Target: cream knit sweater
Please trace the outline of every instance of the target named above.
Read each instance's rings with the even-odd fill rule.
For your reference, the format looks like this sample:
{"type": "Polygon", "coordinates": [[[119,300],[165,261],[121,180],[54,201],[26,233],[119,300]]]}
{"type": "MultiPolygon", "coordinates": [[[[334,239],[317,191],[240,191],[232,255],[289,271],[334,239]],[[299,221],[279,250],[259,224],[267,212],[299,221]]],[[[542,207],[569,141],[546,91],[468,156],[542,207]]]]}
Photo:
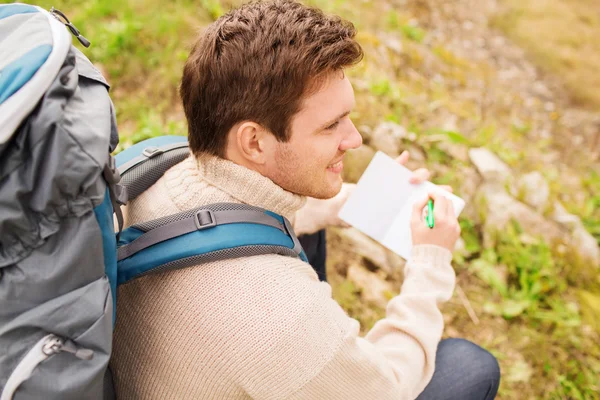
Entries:
{"type": "MultiPolygon", "coordinates": [[[[118,315],[111,363],[118,398],[123,399],[344,399],[414,399],[430,380],[434,370],[436,349],[442,335],[443,319],[437,306],[451,297],[455,280],[450,251],[434,246],[415,246],[411,260],[407,264],[401,293],[389,302],[386,317],[378,322],[364,338],[359,336],[359,323],[346,315],[342,308],[332,299],[330,285],[319,281],[313,269],[302,261],[278,255],[265,255],[209,263],[190,268],[143,277],[120,288],[118,292],[118,315]]],[[[269,209],[292,220],[306,199],[284,190],[262,175],[225,160],[208,157],[199,162],[190,157],[170,170],[127,208],[127,226],[203,205],[218,202],[240,202],[269,209]]]]}

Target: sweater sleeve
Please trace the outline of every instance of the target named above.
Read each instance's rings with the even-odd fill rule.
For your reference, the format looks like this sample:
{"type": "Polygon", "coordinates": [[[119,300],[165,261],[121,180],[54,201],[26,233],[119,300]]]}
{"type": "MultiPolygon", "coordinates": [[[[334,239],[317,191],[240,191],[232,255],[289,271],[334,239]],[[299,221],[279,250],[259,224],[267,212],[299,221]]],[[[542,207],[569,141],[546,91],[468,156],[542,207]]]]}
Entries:
{"type": "MultiPolygon", "coordinates": [[[[455,275],[450,263],[452,254],[447,250],[436,246],[420,245],[413,248],[412,258],[407,264],[401,293],[389,302],[385,318],[377,322],[364,338],[359,337],[359,323],[352,319],[332,358],[315,376],[292,395],[289,399],[361,399],[415,399],[430,381],[434,371],[436,351],[443,332],[443,318],[438,306],[451,298],[455,282],[455,275]]],[[[340,318],[348,318],[340,307],[340,318]]]]}

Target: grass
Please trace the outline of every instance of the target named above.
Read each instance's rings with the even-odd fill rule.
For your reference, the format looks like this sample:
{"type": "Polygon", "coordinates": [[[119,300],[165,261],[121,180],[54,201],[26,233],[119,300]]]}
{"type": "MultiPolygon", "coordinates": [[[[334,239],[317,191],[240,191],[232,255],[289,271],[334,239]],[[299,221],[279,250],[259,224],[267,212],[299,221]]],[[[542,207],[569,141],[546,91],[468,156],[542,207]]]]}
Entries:
{"type": "MultiPolygon", "coordinates": [[[[524,100],[497,87],[489,102],[462,94],[472,81],[481,82],[484,87],[493,86],[497,75],[489,65],[459,57],[444,43],[430,39],[428,27],[419,23],[421,16],[407,8],[399,11],[390,1],[309,0],[311,4],[350,19],[360,29],[358,38],[365,50],[365,61],[348,72],[355,87],[357,106],[353,114],[356,125],[374,126],[383,121],[393,121],[416,133],[417,140],[403,139],[401,146],[421,151],[437,182],[452,184],[462,196],[468,196],[468,179],[461,173],[469,164],[455,158],[453,150],[486,145],[518,172],[542,169],[549,180],[553,198],[560,198],[571,212],[577,214],[600,243],[600,173],[586,167],[572,173],[582,176],[581,182],[567,187],[557,165],[539,164],[538,155],[551,148],[552,142],[531,141],[528,136],[538,128],[527,116],[515,121],[511,114],[524,100]],[[511,98],[508,107],[494,100],[502,96],[511,98]],[[455,126],[447,121],[458,120],[455,126]]],[[[482,242],[486,205],[473,203],[460,220],[466,250],[455,255],[454,264],[461,284],[481,322],[477,326],[468,316],[461,301],[456,296],[443,309],[447,322],[447,335],[465,337],[489,349],[499,359],[503,373],[500,399],[599,399],[600,386],[600,276],[562,245],[527,236],[517,224],[498,234],[494,246],[486,247],[482,242]]],[[[206,25],[240,1],[192,0],[161,1],[157,0],[42,0],[35,2],[47,8],[54,6],[64,12],[93,44],[83,52],[104,72],[112,86],[111,94],[117,109],[121,140],[119,150],[143,139],[164,134],[186,134],[186,126],[177,93],[182,67],[199,28],[206,25]]],[[[590,0],[500,0],[505,7],[493,23],[529,51],[542,69],[564,80],[573,97],[581,106],[600,110],[600,13],[600,7],[590,0]]],[[[364,334],[386,311],[362,300],[360,290],[344,277],[349,264],[360,262],[335,231],[330,235],[328,268],[334,296],[351,316],[359,320],[364,334]]],[[[388,277],[398,288],[401,282],[395,277],[388,277]]]]}
{"type": "Polygon", "coordinates": [[[600,42],[598,38],[600,34],[600,3],[590,0],[501,0],[500,4],[505,6],[505,10],[494,19],[493,24],[526,49],[540,67],[545,71],[561,77],[573,99],[581,106],[600,111],[600,42]]]}

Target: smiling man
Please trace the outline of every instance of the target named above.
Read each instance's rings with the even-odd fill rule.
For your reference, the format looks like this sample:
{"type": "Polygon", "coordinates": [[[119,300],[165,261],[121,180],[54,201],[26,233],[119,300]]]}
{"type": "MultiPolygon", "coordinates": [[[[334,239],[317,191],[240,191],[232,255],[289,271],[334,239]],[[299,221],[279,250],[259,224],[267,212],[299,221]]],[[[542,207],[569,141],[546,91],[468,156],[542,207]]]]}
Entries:
{"type": "MultiPolygon", "coordinates": [[[[112,367],[118,398],[179,399],[415,399],[494,399],[499,383],[498,363],[488,352],[462,339],[441,340],[444,320],[438,307],[452,296],[456,276],[450,264],[452,250],[460,232],[451,204],[442,196],[431,195],[436,202],[435,228],[428,229],[420,216],[427,197],[415,205],[411,222],[414,246],[401,292],[389,302],[386,317],[375,324],[365,337],[359,336],[360,326],[332,298],[330,285],[320,280],[311,266],[299,260],[273,254],[211,262],[189,268],[142,277],[120,288],[112,367]]],[[[183,71],[181,94],[189,129],[190,157],[170,170],[153,186],[128,206],[128,226],[215,202],[238,202],[269,209],[292,220],[298,233],[311,233],[334,222],[345,193],[341,180],[344,152],[359,147],[363,141],[349,117],[355,101],[352,86],[343,70],[361,61],[363,51],[355,39],[355,29],[350,23],[292,1],[272,1],[247,4],[227,14],[208,27],[197,40],[183,71]]],[[[415,174],[415,181],[424,180],[428,171],[422,170],[415,174]]]]}

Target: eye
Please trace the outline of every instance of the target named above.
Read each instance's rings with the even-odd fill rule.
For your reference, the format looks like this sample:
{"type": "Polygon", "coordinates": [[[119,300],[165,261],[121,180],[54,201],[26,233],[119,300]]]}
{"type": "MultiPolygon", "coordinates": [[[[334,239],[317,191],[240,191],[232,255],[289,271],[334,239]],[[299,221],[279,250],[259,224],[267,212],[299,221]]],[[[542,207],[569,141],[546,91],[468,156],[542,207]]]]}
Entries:
{"type": "Polygon", "coordinates": [[[337,121],[324,129],[328,130],[332,130],[336,128],[339,124],[339,121],[337,121]]]}

